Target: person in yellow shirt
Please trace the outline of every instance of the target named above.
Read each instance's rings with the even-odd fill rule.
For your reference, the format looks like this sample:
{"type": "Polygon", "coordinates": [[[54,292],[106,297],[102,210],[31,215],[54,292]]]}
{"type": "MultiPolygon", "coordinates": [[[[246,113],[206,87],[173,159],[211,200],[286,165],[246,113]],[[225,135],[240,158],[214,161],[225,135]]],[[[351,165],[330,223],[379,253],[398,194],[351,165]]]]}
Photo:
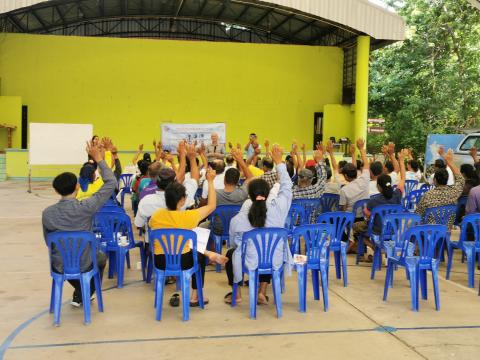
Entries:
{"type": "Polygon", "coordinates": [[[80,171],[79,181],[80,188],[77,194],[76,199],[80,201],[89,198],[98,191],[102,187],[104,183],[101,177],[96,177],[96,163],[86,162],[82,167],[80,171]]]}
{"type": "MultiPolygon", "coordinates": [[[[158,209],[152,216],[149,223],[150,229],[184,229],[191,230],[197,227],[200,221],[209,216],[216,209],[216,194],[213,182],[216,174],[214,170],[208,169],[206,176],[206,180],[209,184],[208,191],[208,202],[206,206],[193,210],[180,210],[184,207],[186,200],[186,190],[184,186],[178,182],[174,182],[167,186],[165,190],[165,201],[168,209],[158,209]]],[[[205,250],[204,254],[197,253],[198,262],[201,269],[202,279],[202,286],[204,285],[205,263],[205,258],[208,258],[211,262],[223,265],[229,260],[226,257],[211,251],[205,250]]],[[[155,266],[160,269],[165,269],[166,263],[163,248],[156,241],[154,244],[154,252],[155,266]]],[[[182,269],[190,269],[193,265],[193,257],[192,250],[186,245],[182,250],[181,265],[182,269]]],[[[192,278],[192,291],[190,301],[190,306],[195,307],[199,305],[195,274],[192,278]]],[[[171,306],[178,306],[179,302],[172,301],[179,296],[175,293],[170,302],[171,306]]],[[[208,299],[204,296],[204,303],[208,305],[208,299]]]]}

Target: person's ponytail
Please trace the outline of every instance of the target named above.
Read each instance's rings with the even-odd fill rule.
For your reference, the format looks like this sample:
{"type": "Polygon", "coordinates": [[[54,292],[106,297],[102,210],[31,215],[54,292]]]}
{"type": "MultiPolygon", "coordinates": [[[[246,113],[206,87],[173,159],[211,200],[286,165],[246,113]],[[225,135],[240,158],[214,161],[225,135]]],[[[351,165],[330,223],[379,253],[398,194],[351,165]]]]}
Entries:
{"type": "Polygon", "coordinates": [[[266,201],[268,197],[270,189],[269,185],[265,180],[261,179],[256,179],[250,182],[248,190],[250,199],[252,200],[252,204],[249,211],[248,216],[249,221],[252,227],[258,228],[261,227],[265,227],[267,216],[267,210],[266,201]]]}
{"type": "Polygon", "coordinates": [[[377,184],[379,188],[382,195],[387,199],[391,199],[393,196],[393,189],[391,177],[388,175],[382,174],[384,175],[380,175],[377,179],[377,184]]]}

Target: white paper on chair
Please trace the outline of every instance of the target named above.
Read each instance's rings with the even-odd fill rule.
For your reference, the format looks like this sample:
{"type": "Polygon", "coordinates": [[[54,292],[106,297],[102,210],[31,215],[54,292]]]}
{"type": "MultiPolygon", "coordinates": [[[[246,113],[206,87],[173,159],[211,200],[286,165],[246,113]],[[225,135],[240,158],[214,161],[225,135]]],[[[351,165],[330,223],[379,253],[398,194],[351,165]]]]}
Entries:
{"type": "MultiPolygon", "coordinates": [[[[204,254],[205,251],[209,240],[210,235],[210,231],[211,230],[203,228],[197,227],[192,230],[193,231],[197,234],[197,252],[204,254]]],[[[193,245],[190,240],[190,246],[192,249],[193,245]]]]}
{"type": "Polygon", "coordinates": [[[302,265],[306,263],[308,259],[306,255],[296,254],[294,254],[294,259],[293,257],[294,263],[295,264],[302,265]]]}

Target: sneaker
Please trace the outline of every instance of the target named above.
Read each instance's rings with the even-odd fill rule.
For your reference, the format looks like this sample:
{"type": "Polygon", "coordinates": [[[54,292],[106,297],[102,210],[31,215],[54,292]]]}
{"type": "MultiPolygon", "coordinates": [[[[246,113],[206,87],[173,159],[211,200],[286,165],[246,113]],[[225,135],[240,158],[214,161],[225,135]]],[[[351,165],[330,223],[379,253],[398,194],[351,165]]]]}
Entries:
{"type": "Polygon", "coordinates": [[[75,293],[74,293],[70,304],[75,307],[79,308],[82,304],[81,296],[79,296],[75,293]]]}

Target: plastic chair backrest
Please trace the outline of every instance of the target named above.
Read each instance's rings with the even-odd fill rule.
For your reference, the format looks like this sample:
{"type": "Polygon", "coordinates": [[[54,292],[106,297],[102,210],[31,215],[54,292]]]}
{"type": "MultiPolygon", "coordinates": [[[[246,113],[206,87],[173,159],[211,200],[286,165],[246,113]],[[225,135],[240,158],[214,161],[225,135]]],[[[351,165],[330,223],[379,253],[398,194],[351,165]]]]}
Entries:
{"type": "Polygon", "coordinates": [[[113,246],[118,244],[118,235],[127,236],[128,246],[133,248],[135,245],[131,221],[130,217],[126,213],[117,211],[102,211],[95,214],[94,221],[94,228],[99,230],[102,236],[102,240],[106,240],[108,246],[113,246]]]}
{"type": "Polygon", "coordinates": [[[305,209],[305,223],[309,223],[312,219],[312,215],[317,214],[320,209],[320,199],[295,199],[291,202],[294,204],[297,204],[301,206],[305,209]]]}
{"type": "Polygon", "coordinates": [[[418,185],[418,181],[416,180],[407,180],[405,181],[404,192],[404,197],[407,197],[410,193],[416,189],[418,185]]]}
{"type": "Polygon", "coordinates": [[[181,260],[183,249],[186,247],[191,247],[193,255],[194,267],[196,266],[198,261],[196,256],[197,250],[197,237],[196,233],[190,230],[178,229],[156,229],[154,230],[150,230],[149,237],[150,244],[153,244],[153,251],[155,251],[156,245],[160,246],[165,256],[166,270],[177,271],[181,271],[181,260]]]}
{"type": "Polygon", "coordinates": [[[468,198],[468,195],[463,195],[465,196],[462,196],[458,199],[456,211],[456,216],[454,225],[458,225],[457,226],[461,223],[462,219],[462,216],[465,215],[465,211],[468,198]]]}
{"type": "Polygon", "coordinates": [[[420,215],[408,213],[395,213],[393,214],[386,214],[383,220],[382,233],[381,239],[387,238],[395,241],[395,246],[400,248],[403,244],[403,235],[410,227],[420,225],[422,220],[420,215]]]}
{"type": "Polygon", "coordinates": [[[328,194],[323,194],[320,199],[321,214],[322,213],[338,211],[339,209],[339,202],[340,196],[337,194],[330,194],[326,193],[328,194]]]}
{"type": "Polygon", "coordinates": [[[444,225],[420,225],[411,227],[405,232],[403,239],[403,244],[401,256],[403,258],[407,257],[409,243],[414,243],[416,248],[418,249],[418,255],[420,259],[420,264],[430,264],[432,259],[436,258],[436,252],[438,243],[447,237],[447,227],[444,225]]]}
{"type": "Polygon", "coordinates": [[[307,262],[312,263],[321,258],[326,258],[328,250],[328,244],[335,236],[335,229],[333,225],[322,223],[324,224],[319,224],[303,225],[296,228],[293,233],[294,241],[299,242],[302,237],[305,243],[307,262]]]}
{"type": "MultiPolygon", "coordinates": [[[[389,204],[385,205],[381,205],[373,208],[368,225],[368,234],[373,236],[374,225],[376,221],[381,226],[383,225],[383,221],[384,217],[388,214],[397,213],[402,213],[404,209],[402,205],[398,204],[389,204]]],[[[380,233],[376,234],[379,235],[380,233]]]]}
{"type": "Polygon", "coordinates": [[[331,244],[335,244],[341,242],[345,233],[348,240],[350,232],[353,225],[354,219],[353,213],[347,212],[332,212],[321,214],[317,219],[317,223],[324,223],[332,225],[334,232],[333,236],[330,241],[331,244]]]}
{"type": "Polygon", "coordinates": [[[125,213],[125,209],[119,206],[110,204],[106,204],[98,211],[101,212],[116,212],[125,213]]]}
{"type": "Polygon", "coordinates": [[[128,188],[130,189],[132,185],[134,179],[134,175],[132,174],[121,174],[119,180],[119,189],[124,188],[128,188]]]}
{"type": "Polygon", "coordinates": [[[279,245],[283,246],[285,252],[287,251],[288,237],[288,231],[283,228],[258,228],[244,233],[242,239],[245,249],[251,242],[254,246],[258,256],[258,270],[272,270],[273,257],[276,250],[279,245]]]}
{"type": "Polygon", "coordinates": [[[420,186],[420,190],[424,190],[426,191],[430,190],[435,186],[426,183],[424,184],[422,184],[421,188],[420,186]]]}
{"type": "Polygon", "coordinates": [[[221,222],[222,230],[222,236],[228,236],[229,234],[230,222],[239,212],[242,206],[238,205],[219,205],[215,210],[209,217],[212,229],[214,225],[218,220],[221,222]]]}
{"type": "Polygon", "coordinates": [[[456,205],[443,205],[445,206],[440,206],[429,208],[425,211],[425,213],[423,221],[425,224],[429,223],[429,220],[432,220],[434,224],[444,225],[448,225],[450,221],[455,219],[457,207],[456,205]]]}
{"type": "Polygon", "coordinates": [[[472,213],[474,214],[469,214],[464,217],[461,224],[461,231],[459,241],[459,245],[460,249],[464,241],[475,241],[475,247],[480,250],[480,213],[472,213]],[[467,236],[471,234],[471,238],[467,236]]]}
{"type": "Polygon", "coordinates": [[[52,258],[52,252],[54,248],[61,256],[65,275],[79,275],[81,272],[81,261],[82,255],[85,251],[89,251],[93,264],[93,270],[97,270],[96,251],[96,244],[97,244],[95,236],[92,232],[84,231],[58,231],[47,234],[47,244],[49,248],[50,256],[50,261],[52,258]]]}
{"type": "Polygon", "coordinates": [[[363,210],[366,206],[369,200],[370,199],[363,199],[355,202],[352,211],[353,216],[354,214],[354,218],[363,217],[363,210]],[[361,214],[359,212],[360,209],[362,209],[361,214]]]}
{"type": "Polygon", "coordinates": [[[415,210],[416,206],[417,206],[421,199],[428,190],[426,189],[422,189],[418,190],[414,190],[412,191],[408,194],[405,208],[411,211],[415,210]]]}
{"type": "Polygon", "coordinates": [[[296,227],[305,223],[306,222],[305,215],[305,211],[304,207],[299,204],[292,203],[287,217],[286,219],[285,228],[286,228],[291,231],[296,227]]]}

